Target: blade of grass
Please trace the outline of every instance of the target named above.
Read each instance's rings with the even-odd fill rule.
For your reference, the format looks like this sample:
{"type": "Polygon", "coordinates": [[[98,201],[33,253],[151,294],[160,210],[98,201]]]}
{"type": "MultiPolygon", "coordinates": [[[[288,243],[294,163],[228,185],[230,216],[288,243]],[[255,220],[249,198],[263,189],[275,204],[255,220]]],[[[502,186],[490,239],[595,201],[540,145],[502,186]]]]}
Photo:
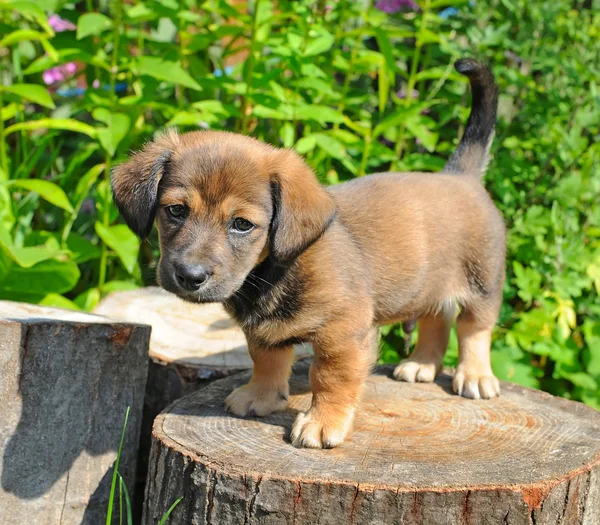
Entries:
{"type": "Polygon", "coordinates": [[[181,497],[175,501],[168,510],[162,518],[158,525],[164,525],[169,517],[170,515],[183,498],[184,497],[181,497]]]}
{"type": "Polygon", "coordinates": [[[116,488],[117,479],[119,463],[127,425],[129,415],[130,411],[130,407],[127,407],[126,413],[116,460],[115,461],[110,493],[107,512],[106,525],[110,525],[112,520],[112,515],[114,503],[114,499],[116,488]]]}
{"type": "Polygon", "coordinates": [[[120,490],[122,487],[125,498],[127,517],[127,525],[133,525],[132,512],[131,504],[129,495],[127,487],[120,473],[118,473],[120,486],[120,490]]]}
{"type": "Polygon", "coordinates": [[[123,483],[122,478],[118,472],[119,480],[119,525],[123,525],[123,521],[122,523],[123,517],[123,483]]]}

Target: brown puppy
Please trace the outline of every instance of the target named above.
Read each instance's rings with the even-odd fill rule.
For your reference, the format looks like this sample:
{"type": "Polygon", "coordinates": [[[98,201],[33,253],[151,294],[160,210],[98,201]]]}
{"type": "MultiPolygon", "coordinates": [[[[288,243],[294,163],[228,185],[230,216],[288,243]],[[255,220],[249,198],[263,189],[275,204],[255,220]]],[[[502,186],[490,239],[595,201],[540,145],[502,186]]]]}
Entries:
{"type": "Polygon", "coordinates": [[[313,396],[311,410],[299,415],[292,429],[291,442],[300,447],[333,447],[342,443],[351,426],[362,384],[377,356],[378,324],[419,319],[419,338],[415,352],[395,369],[395,378],[407,381],[432,381],[440,371],[451,327],[460,306],[457,324],[460,356],[453,387],[458,394],[472,398],[497,396],[500,388],[490,366],[490,338],[501,304],[504,276],[505,232],[503,220],[481,184],[496,120],[497,94],[491,71],[474,60],[459,60],[455,68],[469,77],[473,93],[471,116],[459,146],[442,173],[391,173],[374,175],[329,188],[322,188],[301,158],[292,151],[280,150],[247,137],[221,132],[166,133],[114,170],[112,180],[115,202],[128,224],[139,236],[146,236],[157,219],[162,254],[158,274],[163,287],[190,302],[222,302],[244,329],[255,368],[250,383],[233,391],[225,403],[236,416],[263,415],[286,408],[294,342],[311,341],[316,352],[309,375],[313,396]]]}

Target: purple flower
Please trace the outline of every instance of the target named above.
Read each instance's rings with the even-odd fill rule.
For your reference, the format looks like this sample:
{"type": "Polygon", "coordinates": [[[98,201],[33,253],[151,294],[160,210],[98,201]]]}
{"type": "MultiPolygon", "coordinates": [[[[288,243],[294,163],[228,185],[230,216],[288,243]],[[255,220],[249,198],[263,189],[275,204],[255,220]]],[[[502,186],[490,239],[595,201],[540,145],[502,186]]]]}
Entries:
{"type": "Polygon", "coordinates": [[[68,20],[63,19],[59,16],[54,14],[47,19],[49,24],[55,32],[62,32],[70,30],[75,30],[76,26],[68,20]]]}
{"type": "Polygon", "coordinates": [[[75,74],[77,70],[77,66],[74,62],[70,62],[64,65],[54,67],[47,70],[43,73],[42,77],[45,84],[50,86],[51,85],[63,82],[65,79],[69,78],[75,74]]]}
{"type": "Polygon", "coordinates": [[[379,10],[389,14],[393,14],[403,10],[419,10],[419,5],[413,0],[378,0],[375,4],[375,8],[379,10]]]}
{"type": "MultiPolygon", "coordinates": [[[[402,88],[401,90],[397,92],[396,96],[401,99],[403,99],[407,98],[407,95],[406,88],[402,88]]],[[[419,92],[417,89],[413,89],[411,98],[416,100],[419,96],[419,92]]]]}

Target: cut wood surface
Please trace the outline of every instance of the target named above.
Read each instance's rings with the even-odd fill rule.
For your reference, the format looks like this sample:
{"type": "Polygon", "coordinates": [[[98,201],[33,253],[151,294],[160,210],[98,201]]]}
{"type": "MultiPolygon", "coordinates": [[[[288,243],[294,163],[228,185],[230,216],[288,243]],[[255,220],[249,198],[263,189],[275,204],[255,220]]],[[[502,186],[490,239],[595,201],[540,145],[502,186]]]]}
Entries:
{"type": "Polygon", "coordinates": [[[299,362],[293,372],[289,410],[263,418],[242,419],[231,416],[223,409],[223,401],[232,389],[248,381],[248,372],[224,379],[175,402],[155,420],[144,508],[144,524],[154,524],[177,498],[184,497],[172,515],[170,524],[249,524],[253,523],[310,524],[436,524],[459,525],[506,524],[600,524],[600,413],[583,405],[503,382],[501,397],[489,400],[468,400],[452,394],[450,375],[444,374],[433,384],[409,384],[391,380],[392,368],[384,367],[368,379],[352,437],[341,447],[330,450],[294,449],[287,438],[297,412],[309,409],[308,364],[299,362]]]}
{"type": "Polygon", "coordinates": [[[128,323],[117,323],[101,316],[0,300],[0,524],[98,525],[105,522],[112,473],[127,406],[131,409],[119,470],[132,492],[134,486],[136,461],[148,359],[149,327],[128,323]]]}

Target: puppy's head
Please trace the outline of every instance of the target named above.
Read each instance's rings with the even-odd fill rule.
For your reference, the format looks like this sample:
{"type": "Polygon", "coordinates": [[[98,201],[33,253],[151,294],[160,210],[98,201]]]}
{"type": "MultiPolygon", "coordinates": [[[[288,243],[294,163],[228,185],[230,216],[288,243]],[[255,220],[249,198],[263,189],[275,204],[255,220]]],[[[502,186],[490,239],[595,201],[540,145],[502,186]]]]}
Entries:
{"type": "Polygon", "coordinates": [[[335,206],[332,198],[318,183],[312,172],[296,154],[287,150],[278,150],[248,137],[222,132],[197,132],[180,135],[170,132],[159,137],[112,172],[112,186],[116,205],[130,228],[141,237],[147,237],[156,219],[159,234],[161,255],[158,271],[158,280],[164,288],[187,300],[195,302],[221,302],[235,294],[254,267],[269,256],[277,264],[284,264],[292,260],[322,235],[335,214],[335,206]]]}

